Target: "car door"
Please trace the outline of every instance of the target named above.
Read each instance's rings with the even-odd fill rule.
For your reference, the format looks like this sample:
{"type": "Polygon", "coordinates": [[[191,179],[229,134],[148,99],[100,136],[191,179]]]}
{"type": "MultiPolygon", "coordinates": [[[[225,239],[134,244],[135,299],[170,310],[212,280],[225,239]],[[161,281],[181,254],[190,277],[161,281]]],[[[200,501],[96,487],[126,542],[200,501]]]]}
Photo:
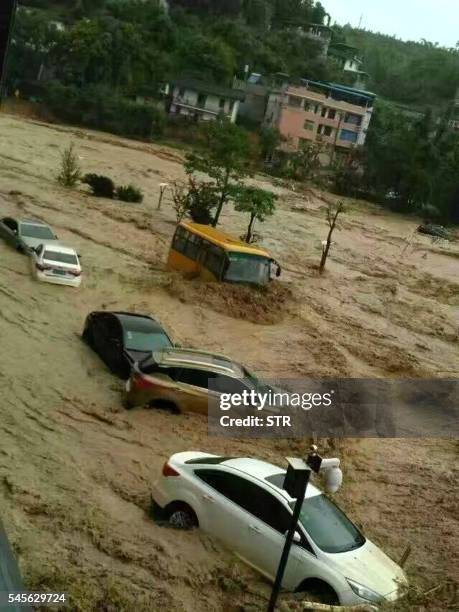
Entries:
{"type": "Polygon", "coordinates": [[[211,534],[220,540],[233,552],[243,559],[247,556],[246,547],[246,541],[248,526],[248,515],[241,507],[240,503],[245,494],[244,479],[221,469],[195,468],[194,473],[200,483],[198,496],[201,508],[199,515],[200,526],[205,531],[211,534]]]}
{"type": "Polygon", "coordinates": [[[105,362],[108,362],[109,352],[109,315],[105,314],[100,314],[93,317],[93,332],[94,344],[96,351],[105,362]]]}
{"type": "Polygon", "coordinates": [[[0,236],[9,244],[15,248],[19,247],[18,229],[18,225],[15,219],[10,218],[6,217],[0,221],[0,236]]]}
{"type": "MultiPolygon", "coordinates": [[[[236,501],[245,514],[244,525],[240,555],[244,560],[270,579],[274,580],[285,543],[286,536],[292,520],[292,512],[274,492],[260,485],[246,477],[239,486],[245,493],[236,501]]],[[[304,535],[298,530],[300,541],[292,544],[287,565],[284,573],[283,586],[294,590],[307,575],[315,576],[314,571],[317,565],[317,561],[304,535]]]]}
{"type": "Polygon", "coordinates": [[[124,352],[123,330],[120,322],[114,315],[108,314],[104,324],[106,333],[105,338],[105,342],[106,360],[111,370],[120,376],[127,377],[130,371],[130,367],[124,352]]]}
{"type": "MultiPolygon", "coordinates": [[[[274,493],[249,480],[246,485],[247,496],[242,500],[242,504],[251,517],[246,541],[245,560],[266,576],[274,580],[285,543],[286,536],[292,520],[292,512],[274,493]]],[[[318,562],[309,543],[302,530],[298,528],[299,541],[292,543],[282,585],[289,589],[296,589],[306,576],[314,576],[318,566],[318,562]]]]}
{"type": "Polygon", "coordinates": [[[177,377],[177,382],[180,383],[180,410],[189,411],[207,415],[208,411],[209,381],[215,377],[215,373],[204,369],[190,368],[183,368],[177,377]]]}

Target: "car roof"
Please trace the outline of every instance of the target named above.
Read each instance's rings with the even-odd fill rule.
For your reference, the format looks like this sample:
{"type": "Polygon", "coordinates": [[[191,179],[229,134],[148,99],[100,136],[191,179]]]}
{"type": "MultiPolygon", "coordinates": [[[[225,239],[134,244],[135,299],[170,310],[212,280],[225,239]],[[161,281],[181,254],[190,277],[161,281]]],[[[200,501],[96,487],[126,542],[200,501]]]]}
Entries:
{"type": "Polygon", "coordinates": [[[163,329],[159,322],[154,319],[148,315],[143,315],[120,312],[112,312],[107,314],[113,315],[121,322],[122,326],[128,328],[132,331],[150,331],[153,329],[157,329],[163,331],[163,329]]]}
{"type": "Polygon", "coordinates": [[[66,247],[59,244],[54,242],[46,243],[44,244],[46,252],[59,252],[68,254],[72,254],[77,255],[76,250],[70,247],[66,247]]]}
{"type": "Polygon", "coordinates": [[[208,369],[234,377],[244,377],[244,371],[243,367],[230,359],[224,356],[202,351],[186,348],[174,348],[170,349],[162,349],[153,353],[153,359],[158,365],[167,366],[194,367],[198,369],[208,369]]]}
{"type": "MultiPolygon", "coordinates": [[[[282,473],[286,473],[286,470],[270,463],[261,460],[250,458],[234,458],[223,462],[220,466],[225,466],[239,471],[263,482],[265,485],[268,484],[273,487],[285,497],[291,499],[290,495],[283,489],[266,479],[272,476],[282,473]]],[[[320,490],[312,484],[308,484],[306,494],[306,498],[313,497],[322,493],[320,490]]]]}
{"type": "Polygon", "coordinates": [[[200,224],[189,221],[182,221],[179,226],[221,247],[230,252],[232,251],[237,252],[261,256],[271,258],[270,254],[266,250],[259,246],[247,243],[221,230],[208,225],[200,224]]]}

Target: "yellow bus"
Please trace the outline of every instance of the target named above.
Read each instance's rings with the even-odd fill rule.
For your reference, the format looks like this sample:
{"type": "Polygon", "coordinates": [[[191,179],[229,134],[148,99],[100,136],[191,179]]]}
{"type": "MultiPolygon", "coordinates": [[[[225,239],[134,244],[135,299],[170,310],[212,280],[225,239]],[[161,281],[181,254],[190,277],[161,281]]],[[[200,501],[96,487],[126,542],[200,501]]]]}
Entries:
{"type": "Polygon", "coordinates": [[[265,249],[245,243],[213,227],[192,222],[181,222],[177,227],[172,241],[167,264],[168,269],[178,270],[192,276],[199,276],[206,280],[265,285],[275,276],[280,276],[281,271],[279,265],[265,249]]]}

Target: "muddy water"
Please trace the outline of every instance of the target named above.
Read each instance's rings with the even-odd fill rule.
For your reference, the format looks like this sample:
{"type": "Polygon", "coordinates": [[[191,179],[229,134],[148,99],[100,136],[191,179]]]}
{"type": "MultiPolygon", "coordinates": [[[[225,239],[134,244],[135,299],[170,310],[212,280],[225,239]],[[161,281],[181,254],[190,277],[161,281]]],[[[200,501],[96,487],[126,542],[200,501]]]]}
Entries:
{"type": "MultiPolygon", "coordinates": [[[[0,508],[30,589],[70,591],[79,610],[100,610],[107,601],[119,610],[230,610],[244,604],[263,610],[269,587],[202,533],[173,533],[152,523],[147,514],[150,488],[168,454],[191,449],[256,455],[278,462],[287,454],[305,450],[298,442],[241,441],[207,438],[206,425],[201,418],[141,410],[125,413],[121,407],[122,387],[78,338],[87,312],[103,308],[150,312],[160,319],[178,343],[228,354],[263,376],[437,377],[458,375],[458,246],[434,243],[414,233],[416,221],[387,214],[365,204],[348,203],[324,277],[318,277],[314,267],[320,258],[320,241],[327,236],[323,210],[332,196],[311,190],[304,193],[274,186],[280,197],[278,214],[257,229],[264,244],[284,266],[282,284],[272,292],[252,300],[242,290],[196,284],[165,272],[164,265],[175,217],[168,200],[156,211],[160,183],[183,177],[180,152],[80,130],[37,124],[2,115],[0,119],[0,214],[41,218],[52,225],[62,242],[79,249],[85,273],[81,290],[36,283],[31,277],[28,260],[0,242],[0,374],[2,389],[0,408],[0,508]],[[93,199],[83,190],[64,190],[54,183],[60,152],[71,141],[75,142],[84,171],[111,175],[118,183],[135,182],[146,192],[142,206],[93,199]]],[[[420,583],[451,576],[457,555],[457,506],[453,488],[457,447],[453,442],[367,440],[340,448],[349,478],[340,498],[355,519],[365,524],[367,533],[396,558],[407,540],[414,545],[410,571],[420,583]]],[[[247,219],[227,207],[221,224],[236,235],[242,235],[247,219]]]]}

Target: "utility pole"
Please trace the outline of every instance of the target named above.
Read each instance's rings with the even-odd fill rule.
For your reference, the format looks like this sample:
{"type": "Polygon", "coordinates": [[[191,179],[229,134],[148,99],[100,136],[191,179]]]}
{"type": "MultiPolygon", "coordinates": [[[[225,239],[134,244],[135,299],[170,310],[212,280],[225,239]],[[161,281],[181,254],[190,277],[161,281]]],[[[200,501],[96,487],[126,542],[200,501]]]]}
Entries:
{"type": "Polygon", "coordinates": [[[8,53],[11,40],[11,34],[17,7],[17,0],[1,0],[0,5],[0,106],[5,93],[5,83],[7,63],[8,53]]]}
{"type": "Polygon", "coordinates": [[[266,612],[274,612],[281,587],[283,578],[287,564],[290,551],[294,538],[301,510],[304,502],[306,490],[309,481],[311,470],[303,459],[287,458],[288,466],[284,487],[291,496],[296,498],[291,524],[287,533],[284,547],[278,568],[268,607],[266,612]]]}
{"type": "Polygon", "coordinates": [[[336,458],[324,459],[318,453],[317,446],[313,445],[306,461],[298,458],[287,458],[288,467],[283,487],[292,499],[296,499],[291,522],[279,564],[268,607],[266,612],[274,612],[281,587],[291,547],[294,541],[302,506],[305,502],[305,496],[311,473],[319,474],[322,470],[325,480],[325,488],[327,492],[334,493],[340,488],[342,481],[342,473],[340,467],[340,460],[336,458]]]}

